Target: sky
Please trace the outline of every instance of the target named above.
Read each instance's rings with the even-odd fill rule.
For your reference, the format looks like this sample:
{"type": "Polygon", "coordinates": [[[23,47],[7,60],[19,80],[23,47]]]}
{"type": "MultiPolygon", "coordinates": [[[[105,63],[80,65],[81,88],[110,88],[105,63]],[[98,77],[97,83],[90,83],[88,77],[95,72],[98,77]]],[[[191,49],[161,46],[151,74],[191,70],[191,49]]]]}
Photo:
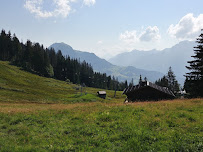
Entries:
{"type": "Polygon", "coordinates": [[[203,0],[120,0],[0,0],[0,30],[2,29],[16,34],[20,41],[25,43],[28,39],[34,42],[38,42],[46,47],[47,47],[56,42],[63,42],[71,46],[76,50],[91,52],[102,58],[108,59],[123,52],[128,52],[135,49],[145,51],[155,49],[160,50],[171,47],[183,40],[195,40],[200,34],[202,28],[203,30],[203,0]]]}

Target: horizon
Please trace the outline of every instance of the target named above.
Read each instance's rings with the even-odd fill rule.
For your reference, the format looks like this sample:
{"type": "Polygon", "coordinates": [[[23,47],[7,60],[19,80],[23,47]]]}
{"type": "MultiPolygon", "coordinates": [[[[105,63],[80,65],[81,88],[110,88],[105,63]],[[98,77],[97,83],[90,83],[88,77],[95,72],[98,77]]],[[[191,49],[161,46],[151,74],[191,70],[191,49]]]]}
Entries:
{"type": "MultiPolygon", "coordinates": [[[[146,50],[140,50],[136,49],[136,48],[132,50],[128,50],[128,51],[117,54],[108,58],[109,57],[105,58],[98,56],[99,58],[104,59],[108,61],[109,61],[109,59],[116,57],[118,55],[122,55],[124,53],[130,53],[134,51],[145,52],[155,51],[160,52],[166,50],[164,49],[169,49],[183,42],[194,42],[196,41],[184,40],[182,41],[181,41],[175,44],[170,47],[165,48],[161,50],[154,49],[146,50]]],[[[81,50],[77,50],[70,45],[64,42],[56,42],[54,43],[47,47],[47,48],[51,47],[51,45],[56,44],[64,44],[70,47],[75,51],[87,52],[88,53],[93,53],[97,56],[94,52],[85,51],[81,50]]],[[[56,49],[55,51],[57,51],[56,49]]]]}
{"type": "Polygon", "coordinates": [[[199,35],[203,26],[203,12],[201,6],[203,5],[203,1],[199,0],[191,1],[178,1],[173,0],[169,2],[164,2],[160,0],[155,2],[143,1],[126,1],[88,0],[52,0],[51,2],[47,0],[26,0],[14,1],[8,0],[3,2],[0,7],[0,18],[3,22],[0,23],[0,28],[15,33],[19,40],[24,42],[29,39],[33,42],[37,42],[47,47],[48,47],[54,43],[64,42],[77,50],[94,53],[101,58],[108,59],[118,54],[125,52],[129,52],[133,50],[149,51],[154,49],[158,50],[162,50],[166,48],[170,48],[175,45],[184,40],[195,40],[199,35]]]}

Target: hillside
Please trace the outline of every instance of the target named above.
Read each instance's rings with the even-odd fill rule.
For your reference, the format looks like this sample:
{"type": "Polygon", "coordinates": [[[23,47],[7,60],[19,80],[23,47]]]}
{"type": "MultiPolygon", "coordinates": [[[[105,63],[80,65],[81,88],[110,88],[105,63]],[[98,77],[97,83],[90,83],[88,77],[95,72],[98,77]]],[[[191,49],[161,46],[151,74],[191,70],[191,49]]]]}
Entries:
{"type": "Polygon", "coordinates": [[[183,41],[178,44],[170,48],[165,49],[160,51],[154,50],[148,51],[144,51],[134,50],[130,52],[126,52],[118,55],[108,60],[111,63],[120,66],[132,66],[143,69],[148,70],[158,71],[165,74],[168,70],[169,67],[171,66],[178,80],[182,85],[185,79],[183,76],[187,71],[185,67],[187,64],[188,66],[187,61],[190,61],[193,54],[193,48],[196,44],[192,41],[183,41]],[[121,60],[125,60],[125,62],[120,62],[121,60]]]}
{"type": "MultiPolygon", "coordinates": [[[[160,72],[159,72],[151,70],[145,70],[137,68],[131,66],[127,66],[125,67],[121,65],[122,66],[117,66],[112,64],[105,60],[100,58],[93,53],[78,51],[79,50],[75,50],[70,46],[64,43],[54,43],[48,48],[54,48],[55,50],[56,51],[61,50],[62,54],[65,56],[69,56],[72,58],[76,58],[81,60],[79,61],[84,61],[84,60],[92,65],[94,70],[99,72],[106,73],[108,74],[106,75],[111,75],[117,77],[119,80],[120,81],[128,80],[129,83],[133,77],[135,83],[137,83],[139,79],[140,75],[141,75],[148,78],[148,80],[153,82],[162,77],[164,75],[160,72]]],[[[125,64],[126,61],[122,59],[119,61],[124,61],[119,63],[121,63],[125,64]]]]}
{"type": "MultiPolygon", "coordinates": [[[[20,68],[15,66],[9,65],[9,63],[7,62],[0,61],[0,101],[3,102],[24,102],[47,103],[69,103],[78,102],[97,101],[101,101],[101,99],[96,96],[98,90],[100,90],[101,89],[89,88],[83,88],[83,94],[81,97],[81,88],[78,86],[73,84],[69,84],[66,82],[57,80],[50,78],[41,77],[37,75],[31,74],[31,73],[20,70],[20,68]],[[85,96],[85,92],[87,93],[85,96]]],[[[107,95],[109,99],[113,97],[115,91],[111,91],[107,90],[107,95]]],[[[121,93],[122,92],[118,92],[116,95],[120,97],[121,93]]]]}

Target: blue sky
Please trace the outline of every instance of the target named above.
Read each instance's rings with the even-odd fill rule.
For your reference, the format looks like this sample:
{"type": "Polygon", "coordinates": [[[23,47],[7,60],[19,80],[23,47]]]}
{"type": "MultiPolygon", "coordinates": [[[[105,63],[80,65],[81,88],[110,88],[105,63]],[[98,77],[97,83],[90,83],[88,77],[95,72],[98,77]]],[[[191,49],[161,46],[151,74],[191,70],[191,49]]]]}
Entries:
{"type": "Polygon", "coordinates": [[[47,47],[56,42],[63,42],[72,46],[73,48],[78,50],[92,52],[101,57],[107,59],[117,54],[135,49],[142,50],[158,49],[159,50],[170,47],[183,40],[194,40],[200,33],[200,29],[203,28],[203,0],[141,0],[143,1],[137,0],[1,0],[0,11],[0,29],[10,30],[11,32],[16,34],[19,39],[24,42],[28,39],[34,42],[38,42],[46,47],[47,47]]]}

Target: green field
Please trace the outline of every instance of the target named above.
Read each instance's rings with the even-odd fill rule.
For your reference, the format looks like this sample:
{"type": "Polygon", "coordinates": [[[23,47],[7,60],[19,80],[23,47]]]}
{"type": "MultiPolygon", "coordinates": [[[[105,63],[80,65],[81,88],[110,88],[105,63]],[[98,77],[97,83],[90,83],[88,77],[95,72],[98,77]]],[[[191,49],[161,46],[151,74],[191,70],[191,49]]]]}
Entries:
{"type": "MultiPolygon", "coordinates": [[[[81,94],[81,89],[79,85],[70,84],[66,82],[53,79],[49,78],[41,77],[21,70],[18,67],[9,65],[9,63],[7,62],[0,61],[0,102],[23,102],[28,103],[26,102],[43,103],[66,103],[85,102],[98,101],[102,101],[106,102],[111,101],[114,96],[114,91],[107,90],[107,100],[102,100],[97,97],[97,91],[100,91],[100,89],[90,88],[87,87],[83,88],[82,95],[81,94]]],[[[125,96],[121,96],[122,92],[117,91],[116,95],[116,99],[120,99],[124,101],[125,96]]]]}
{"type": "Polygon", "coordinates": [[[96,93],[99,89],[87,88],[81,96],[80,90],[75,89],[79,86],[63,82],[38,76],[22,71],[17,67],[9,65],[8,62],[0,62],[0,151],[78,151],[203,151],[203,99],[195,99],[173,100],[154,102],[140,102],[123,104],[125,96],[121,96],[121,92],[117,92],[117,97],[113,99],[114,91],[107,91],[107,100],[97,98],[96,93]]]}

